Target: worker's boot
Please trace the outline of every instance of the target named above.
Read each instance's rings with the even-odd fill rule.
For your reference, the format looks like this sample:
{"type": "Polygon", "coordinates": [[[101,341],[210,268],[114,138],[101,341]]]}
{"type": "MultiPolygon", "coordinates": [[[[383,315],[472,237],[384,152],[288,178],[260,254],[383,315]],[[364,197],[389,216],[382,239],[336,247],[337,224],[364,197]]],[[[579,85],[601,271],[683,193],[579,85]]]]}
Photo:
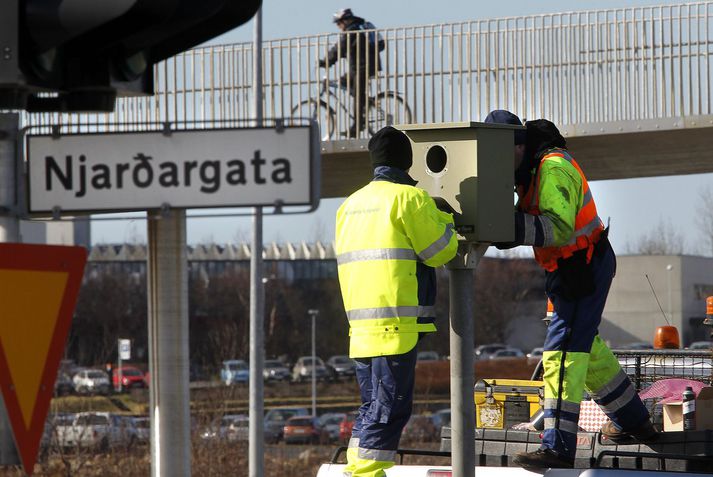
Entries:
{"type": "Polygon", "coordinates": [[[658,432],[648,418],[644,423],[637,427],[629,430],[620,429],[611,421],[609,421],[603,425],[600,431],[602,435],[613,442],[618,443],[634,441],[643,442],[647,442],[652,441],[658,438],[658,432]]]}
{"type": "Polygon", "coordinates": [[[526,452],[518,453],[513,459],[513,463],[524,468],[535,468],[539,469],[552,468],[574,468],[574,459],[560,455],[550,449],[545,448],[541,448],[533,452],[526,452]]]}

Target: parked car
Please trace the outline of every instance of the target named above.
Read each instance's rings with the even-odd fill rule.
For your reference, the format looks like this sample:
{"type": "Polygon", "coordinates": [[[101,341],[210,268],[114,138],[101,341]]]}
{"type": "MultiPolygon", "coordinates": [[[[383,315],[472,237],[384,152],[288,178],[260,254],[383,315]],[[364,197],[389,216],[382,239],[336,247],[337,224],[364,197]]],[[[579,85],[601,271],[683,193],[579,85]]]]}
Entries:
{"type": "Polygon", "coordinates": [[[115,414],[104,412],[83,412],[75,415],[71,424],[65,424],[57,427],[58,444],[63,448],[79,447],[105,451],[118,445],[130,446],[136,440],[136,433],[130,421],[115,414]]]}
{"type": "Polygon", "coordinates": [[[312,378],[312,369],[314,366],[316,380],[324,380],[329,378],[329,374],[325,365],[321,358],[317,357],[314,358],[314,365],[312,356],[303,356],[298,359],[293,369],[292,380],[296,382],[301,382],[313,379],[312,378]]]}
{"type": "Polygon", "coordinates": [[[340,424],[344,419],[347,413],[326,413],[321,415],[319,419],[320,425],[327,433],[330,442],[337,442],[340,438],[340,424]]]}
{"type": "Polygon", "coordinates": [[[332,372],[334,378],[350,377],[355,376],[356,368],[356,363],[346,355],[336,355],[330,357],[326,363],[332,372]]]}
{"type": "Polygon", "coordinates": [[[531,350],[526,356],[528,359],[537,360],[539,361],[542,358],[543,354],[543,347],[536,347],[531,350]]]}
{"type": "Polygon", "coordinates": [[[653,344],[646,342],[633,342],[629,343],[626,343],[622,345],[614,348],[616,349],[631,350],[640,350],[653,349],[653,344]]]}
{"type": "Polygon", "coordinates": [[[284,381],[289,380],[290,376],[290,371],[281,361],[277,360],[266,360],[264,364],[263,376],[266,381],[284,381]]]}
{"type": "Polygon", "coordinates": [[[221,371],[221,381],[226,385],[230,385],[238,383],[247,383],[249,380],[249,369],[248,364],[243,360],[235,359],[233,360],[227,360],[223,361],[221,371]]]}
{"type": "Polygon", "coordinates": [[[92,369],[84,369],[77,372],[72,379],[75,392],[79,394],[108,394],[110,391],[110,385],[108,376],[106,372],[102,370],[92,369]]]}
{"type": "Polygon", "coordinates": [[[64,396],[70,394],[74,391],[74,387],[73,382],[71,376],[66,373],[60,371],[57,376],[54,387],[54,396],[64,396]]]}
{"type": "Polygon", "coordinates": [[[352,412],[345,415],[339,426],[339,439],[343,442],[348,441],[351,437],[353,426],[355,421],[358,414],[357,412],[352,412]]]}
{"type": "Polygon", "coordinates": [[[115,389],[119,389],[119,372],[121,369],[121,386],[123,389],[138,388],[146,387],[145,377],[144,373],[140,369],[133,366],[122,366],[119,368],[114,368],[112,372],[112,384],[115,389]]]}
{"type": "Polygon", "coordinates": [[[435,412],[431,415],[431,419],[433,423],[436,430],[436,435],[440,437],[441,435],[442,428],[450,426],[451,422],[451,411],[448,407],[447,409],[442,409],[435,412]]]}
{"type": "Polygon", "coordinates": [[[513,358],[518,358],[525,357],[525,354],[520,350],[516,348],[505,348],[496,351],[490,355],[490,359],[513,358]]]}
{"type": "Polygon", "coordinates": [[[329,442],[329,436],[326,430],[321,427],[317,417],[312,415],[306,416],[295,416],[287,420],[283,430],[283,436],[286,444],[295,443],[318,444],[325,444],[329,442]]]}
{"type": "Polygon", "coordinates": [[[201,434],[201,438],[207,440],[226,440],[231,442],[240,441],[247,441],[249,437],[249,416],[242,414],[225,415],[210,424],[206,430],[201,434]]]}
{"type": "Polygon", "coordinates": [[[698,342],[694,342],[689,345],[688,349],[695,350],[708,350],[713,348],[713,341],[696,341],[698,342]]]}
{"type": "Polygon", "coordinates": [[[480,360],[489,359],[490,355],[499,350],[507,348],[507,346],[503,344],[487,344],[481,345],[476,347],[474,351],[474,356],[475,360],[480,360]]]}
{"type": "Polygon", "coordinates": [[[438,440],[439,435],[433,422],[429,416],[423,415],[412,415],[403,430],[402,437],[402,441],[407,442],[428,442],[438,440]]]}
{"type": "Polygon", "coordinates": [[[148,444],[150,441],[150,417],[146,416],[137,416],[133,418],[133,423],[136,430],[136,439],[138,444],[148,444]]]}
{"type": "Polygon", "coordinates": [[[419,351],[417,354],[417,361],[438,361],[440,358],[437,352],[433,351],[419,351]]]}
{"type": "Polygon", "coordinates": [[[283,438],[284,426],[289,418],[297,416],[306,416],[310,414],[306,408],[276,408],[268,411],[264,418],[264,436],[266,441],[272,443],[277,443],[283,438]]]}

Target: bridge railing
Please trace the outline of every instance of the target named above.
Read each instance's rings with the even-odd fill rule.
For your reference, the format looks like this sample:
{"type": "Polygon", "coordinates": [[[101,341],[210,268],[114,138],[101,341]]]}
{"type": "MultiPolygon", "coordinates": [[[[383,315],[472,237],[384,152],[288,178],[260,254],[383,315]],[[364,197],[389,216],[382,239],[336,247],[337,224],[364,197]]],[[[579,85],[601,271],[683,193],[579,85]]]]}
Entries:
{"type": "MultiPolygon", "coordinates": [[[[712,114],[713,104],[711,81],[712,63],[713,1],[686,4],[574,12],[376,30],[387,46],[379,54],[382,70],[369,72],[368,96],[392,100],[366,103],[369,109],[381,108],[380,114],[369,115],[372,129],[406,118],[412,122],[431,122],[481,120],[493,108],[508,108],[524,118],[546,117],[562,126],[596,122],[614,122],[712,114]],[[396,99],[383,93],[396,92],[396,99]]],[[[196,48],[156,65],[156,94],[152,97],[121,98],[114,114],[87,115],[83,118],[110,125],[117,122],[212,121],[250,118],[253,93],[251,43],[196,48]]],[[[339,61],[329,70],[320,69],[317,63],[340,38],[336,33],[266,41],[262,53],[264,77],[264,112],[269,118],[305,114],[296,106],[318,96],[323,75],[334,81],[348,72],[346,51],[338,50],[339,61]]],[[[325,140],[340,139],[353,120],[353,105],[349,92],[341,90],[316,106],[325,140]]],[[[77,123],[78,115],[45,114],[28,117],[30,124],[77,123]]]]}

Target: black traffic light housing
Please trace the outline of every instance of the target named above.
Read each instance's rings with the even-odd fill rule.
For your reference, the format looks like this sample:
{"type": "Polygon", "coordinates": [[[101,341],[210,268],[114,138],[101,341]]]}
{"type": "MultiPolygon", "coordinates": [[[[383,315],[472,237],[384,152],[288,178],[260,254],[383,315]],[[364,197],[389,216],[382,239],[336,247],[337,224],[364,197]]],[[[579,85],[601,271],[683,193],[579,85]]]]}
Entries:
{"type": "Polygon", "coordinates": [[[116,96],[153,94],[153,72],[152,65],[226,32],[248,21],[261,5],[261,0],[114,0],[106,2],[94,0],[3,0],[0,9],[0,108],[34,111],[113,111],[116,96]]]}

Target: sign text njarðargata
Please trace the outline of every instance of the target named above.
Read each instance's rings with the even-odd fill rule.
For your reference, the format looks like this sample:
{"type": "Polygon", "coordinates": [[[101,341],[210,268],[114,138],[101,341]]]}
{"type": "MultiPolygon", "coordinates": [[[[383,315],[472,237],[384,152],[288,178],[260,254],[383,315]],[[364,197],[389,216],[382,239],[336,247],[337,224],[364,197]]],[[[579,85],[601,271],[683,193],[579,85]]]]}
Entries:
{"type": "Polygon", "coordinates": [[[29,208],[31,213],[48,213],[58,209],[62,212],[87,212],[143,210],[168,206],[176,208],[227,207],[270,205],[278,202],[284,205],[316,205],[318,189],[319,152],[308,126],[278,130],[266,128],[251,129],[177,131],[169,135],[156,132],[120,133],[50,136],[28,136],[29,186],[29,208]]]}

